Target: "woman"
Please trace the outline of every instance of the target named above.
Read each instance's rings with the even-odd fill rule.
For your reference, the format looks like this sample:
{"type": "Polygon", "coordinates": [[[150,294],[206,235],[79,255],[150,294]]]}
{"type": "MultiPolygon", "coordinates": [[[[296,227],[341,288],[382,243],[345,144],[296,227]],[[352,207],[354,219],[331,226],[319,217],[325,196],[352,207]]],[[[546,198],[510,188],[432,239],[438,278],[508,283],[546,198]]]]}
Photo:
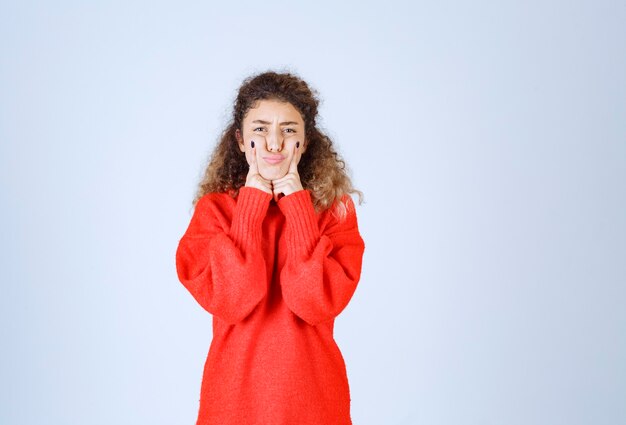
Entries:
{"type": "Polygon", "coordinates": [[[246,79],[238,91],[231,120],[212,156],[194,201],[195,209],[188,228],[180,240],[176,253],[176,266],[179,279],[200,305],[213,316],[213,337],[204,368],[197,424],[242,425],[351,424],[349,387],[344,360],[333,336],[334,319],[348,304],[360,278],[364,245],[358,229],[355,207],[349,193],[358,193],[360,203],[363,193],[353,188],[342,161],[334,150],[331,140],[315,126],[319,101],[306,83],[293,74],[267,72],[246,79]]]}

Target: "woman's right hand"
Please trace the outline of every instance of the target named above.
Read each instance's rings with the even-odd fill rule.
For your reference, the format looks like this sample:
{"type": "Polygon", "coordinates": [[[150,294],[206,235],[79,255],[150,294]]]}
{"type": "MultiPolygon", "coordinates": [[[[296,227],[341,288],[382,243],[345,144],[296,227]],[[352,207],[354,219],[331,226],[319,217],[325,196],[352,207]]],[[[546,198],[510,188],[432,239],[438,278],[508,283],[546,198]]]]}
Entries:
{"type": "Polygon", "coordinates": [[[251,144],[251,149],[246,151],[246,159],[249,165],[249,169],[246,180],[245,187],[254,187],[261,190],[265,191],[266,193],[273,194],[271,181],[266,179],[261,176],[258,170],[256,150],[256,147],[252,147],[252,141],[251,144]]]}

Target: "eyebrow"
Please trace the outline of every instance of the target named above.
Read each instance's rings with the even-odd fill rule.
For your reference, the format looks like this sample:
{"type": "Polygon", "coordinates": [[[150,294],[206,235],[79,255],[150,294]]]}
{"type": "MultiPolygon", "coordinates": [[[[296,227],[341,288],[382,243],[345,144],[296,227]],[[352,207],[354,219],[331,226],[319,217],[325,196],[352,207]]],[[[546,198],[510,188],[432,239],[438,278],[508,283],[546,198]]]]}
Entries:
{"type": "MultiPolygon", "coordinates": [[[[296,125],[300,124],[297,122],[291,121],[288,121],[280,123],[280,125],[296,125]]],[[[271,124],[271,122],[269,122],[261,120],[254,120],[253,123],[259,123],[267,125],[271,124]]]]}

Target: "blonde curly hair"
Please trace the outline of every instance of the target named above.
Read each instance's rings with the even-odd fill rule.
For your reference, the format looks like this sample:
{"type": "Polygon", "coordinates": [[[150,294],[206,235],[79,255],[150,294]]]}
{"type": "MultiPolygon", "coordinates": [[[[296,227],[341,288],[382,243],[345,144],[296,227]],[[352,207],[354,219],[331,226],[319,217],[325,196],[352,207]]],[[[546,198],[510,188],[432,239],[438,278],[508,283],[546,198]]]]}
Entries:
{"type": "Polygon", "coordinates": [[[308,145],[298,164],[298,171],[303,188],[309,190],[316,212],[321,212],[334,206],[333,212],[342,220],[346,215],[349,193],[356,193],[359,197],[359,204],[363,203],[363,193],[353,187],[345,161],[337,153],[330,138],[316,126],[319,102],[316,91],[312,90],[300,77],[291,72],[278,73],[273,71],[267,71],[245,79],[240,87],[235,101],[231,120],[221,135],[218,143],[211,155],[193,201],[194,208],[201,196],[211,192],[227,192],[234,198],[238,195],[240,187],[244,186],[249,167],[244,153],[239,150],[235,134],[238,129],[243,133],[243,120],[249,110],[261,100],[276,100],[290,103],[301,113],[305,126],[305,135],[308,145]]]}

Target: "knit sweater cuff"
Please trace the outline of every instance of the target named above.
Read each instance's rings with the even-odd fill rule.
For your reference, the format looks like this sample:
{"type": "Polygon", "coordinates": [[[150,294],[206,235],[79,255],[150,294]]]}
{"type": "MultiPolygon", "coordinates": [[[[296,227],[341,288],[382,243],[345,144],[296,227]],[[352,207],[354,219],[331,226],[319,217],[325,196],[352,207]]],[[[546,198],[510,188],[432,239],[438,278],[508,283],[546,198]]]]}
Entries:
{"type": "Polygon", "coordinates": [[[287,231],[286,240],[289,251],[299,257],[306,257],[310,255],[320,238],[320,232],[317,217],[311,197],[310,191],[303,189],[283,197],[278,201],[278,205],[286,218],[286,223],[287,231]]]}
{"type": "Polygon", "coordinates": [[[233,212],[233,216],[230,231],[230,235],[239,249],[246,250],[260,245],[262,237],[262,224],[269,206],[269,202],[272,198],[272,195],[259,189],[252,187],[243,186],[239,190],[236,205],[233,212]]]}

